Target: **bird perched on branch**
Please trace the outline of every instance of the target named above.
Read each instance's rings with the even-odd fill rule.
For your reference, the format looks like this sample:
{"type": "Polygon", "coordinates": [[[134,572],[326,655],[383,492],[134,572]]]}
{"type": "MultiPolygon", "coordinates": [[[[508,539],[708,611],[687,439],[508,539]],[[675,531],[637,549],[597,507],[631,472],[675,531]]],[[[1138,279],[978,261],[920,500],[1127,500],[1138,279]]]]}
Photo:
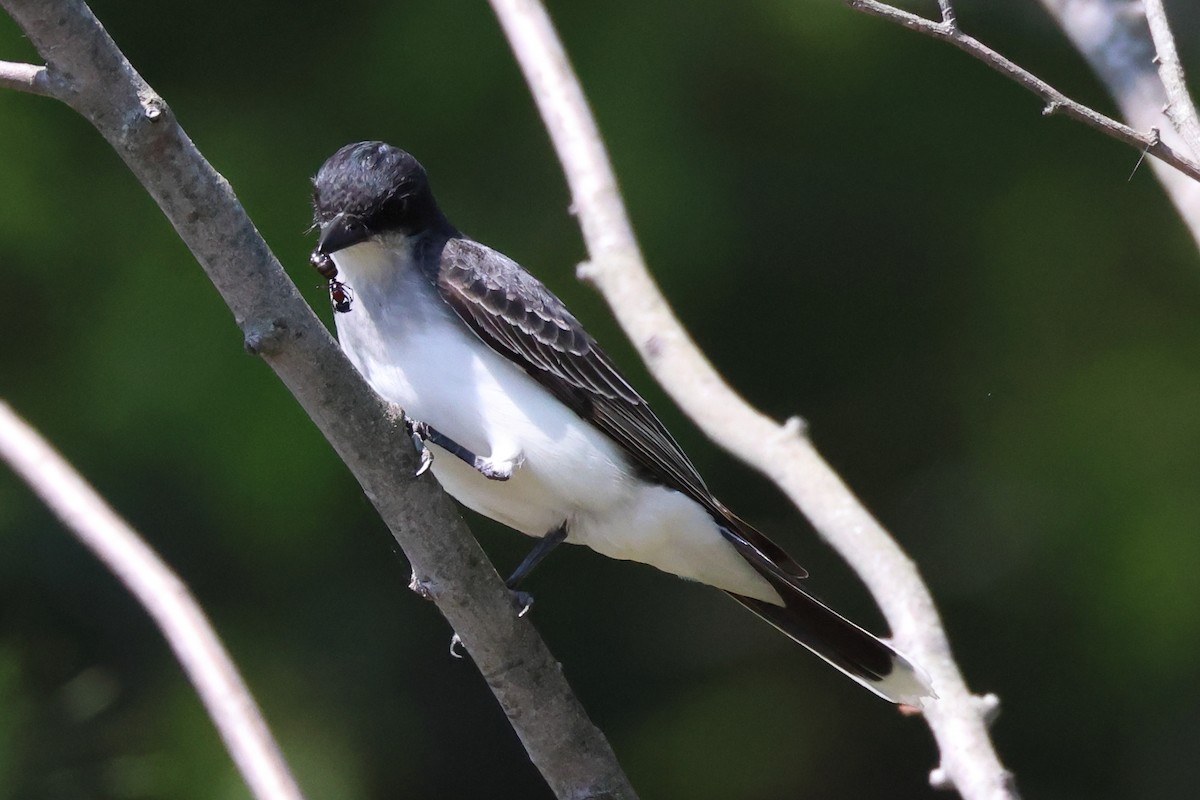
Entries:
{"type": "Polygon", "coordinates": [[[513,260],[461,234],[438,209],[424,168],[409,153],[380,141],[345,145],[324,163],[314,180],[315,221],[320,234],[312,262],[330,279],[339,341],[349,358],[382,397],[403,407],[425,462],[446,491],[467,507],[539,540],[507,582],[512,589],[560,542],[580,543],[610,557],[637,561],[719,589],[881,697],[914,707],[934,694],[923,672],[886,644],[811,597],[801,586],[807,572],[779,547],[733,513],[711,493],[684,452],[642,398],[559,299],[513,260]]]}

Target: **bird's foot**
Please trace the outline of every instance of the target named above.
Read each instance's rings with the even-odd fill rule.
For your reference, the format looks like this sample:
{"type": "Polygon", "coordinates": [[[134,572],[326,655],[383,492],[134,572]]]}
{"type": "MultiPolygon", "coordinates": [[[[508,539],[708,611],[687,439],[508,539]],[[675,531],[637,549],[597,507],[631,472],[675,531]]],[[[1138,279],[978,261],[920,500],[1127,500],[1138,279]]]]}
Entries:
{"type": "Polygon", "coordinates": [[[524,617],[531,609],[534,603],[534,598],[532,594],[524,591],[514,589],[510,589],[511,598],[518,617],[524,617]]]}
{"type": "Polygon", "coordinates": [[[433,452],[426,445],[428,427],[423,423],[405,417],[404,422],[420,460],[413,477],[419,477],[425,473],[432,465],[434,458],[433,452]]]}
{"type": "Polygon", "coordinates": [[[481,457],[464,447],[426,423],[405,417],[404,423],[420,455],[421,463],[415,475],[419,476],[429,469],[434,457],[427,444],[432,443],[445,450],[473,468],[490,480],[505,481],[511,478],[514,471],[523,461],[523,456],[507,459],[499,459],[492,457],[481,457]]]}
{"type": "MultiPolygon", "coordinates": [[[[510,589],[510,595],[513,606],[517,613],[517,617],[524,617],[531,609],[534,603],[533,595],[524,591],[510,589]]],[[[449,647],[449,654],[453,657],[459,659],[463,658],[465,654],[460,636],[456,633],[452,635],[449,647]]]]}
{"type": "Polygon", "coordinates": [[[418,467],[413,477],[419,477],[427,471],[432,465],[434,458],[432,451],[430,450],[421,443],[418,447],[420,462],[418,467]]]}

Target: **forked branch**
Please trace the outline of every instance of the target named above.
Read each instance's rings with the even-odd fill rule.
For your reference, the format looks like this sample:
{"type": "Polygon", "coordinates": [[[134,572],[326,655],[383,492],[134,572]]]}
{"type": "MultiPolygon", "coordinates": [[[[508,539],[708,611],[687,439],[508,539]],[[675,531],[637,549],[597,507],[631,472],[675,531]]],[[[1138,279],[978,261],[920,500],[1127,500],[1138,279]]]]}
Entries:
{"type": "Polygon", "coordinates": [[[1044,115],[1059,114],[1083,123],[1165,163],[1196,180],[1200,180],[1200,164],[1196,158],[1167,144],[1155,129],[1140,131],[1094,110],[1070,98],[1043,80],[962,31],[958,26],[949,0],[939,0],[943,21],[931,20],[876,0],[841,0],[850,8],[897,23],[912,30],[947,41],[1038,95],[1045,103],[1043,110],[1044,115]]]}
{"type": "Polygon", "coordinates": [[[951,655],[949,644],[931,597],[912,562],[815,450],[796,419],[780,425],[746,403],[722,378],[684,330],[650,276],[635,240],[605,148],[580,86],[544,7],[536,0],[491,0],[530,87],[564,168],[591,260],[580,268],[580,275],[596,285],[652,372],[676,402],[714,441],[775,481],[864,580],[891,625],[897,646],[929,672],[940,699],[925,706],[925,716],[941,748],[941,764],[932,776],[938,784],[955,787],[966,798],[1015,798],[1016,793],[1011,774],[1001,766],[988,737],[987,722],[996,702],[971,696],[951,655]]]}

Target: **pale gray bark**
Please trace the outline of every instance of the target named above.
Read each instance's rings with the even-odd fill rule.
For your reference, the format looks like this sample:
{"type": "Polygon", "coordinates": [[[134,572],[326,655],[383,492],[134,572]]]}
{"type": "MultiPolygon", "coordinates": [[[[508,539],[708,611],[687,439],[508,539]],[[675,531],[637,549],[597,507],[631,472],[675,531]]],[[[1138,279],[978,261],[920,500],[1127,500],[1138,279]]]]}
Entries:
{"type": "MultiPolygon", "coordinates": [[[[1131,125],[1124,124],[1070,98],[1040,78],[963,31],[959,28],[950,0],[939,0],[942,21],[931,20],[876,0],[841,0],[844,4],[856,10],[897,23],[915,31],[944,40],[967,53],[1041,97],[1045,103],[1043,115],[1059,114],[1083,123],[1115,139],[1127,143],[1196,180],[1200,180],[1200,164],[1196,155],[1163,139],[1154,126],[1143,127],[1131,119],[1131,125]]],[[[1076,1],[1089,4],[1092,0],[1042,0],[1048,6],[1070,6],[1076,1]]],[[[1109,5],[1130,5],[1119,0],[1094,0],[1109,5]]]]}
{"type": "Polygon", "coordinates": [[[146,609],[167,640],[195,688],[252,793],[259,800],[301,800],[301,794],[257,706],[204,613],[184,584],[139,536],[120,518],[48,443],[12,411],[6,403],[0,401],[0,455],[34,491],[73,534],[109,568],[146,609]]]}
{"type": "Polygon", "coordinates": [[[1009,800],[1017,796],[1012,776],[998,760],[988,734],[988,724],[999,706],[995,696],[976,697],[968,690],[954,659],[934,603],[914,564],[815,449],[798,417],[780,424],[753,408],[731,388],[690,338],[650,276],[634,236],[598,128],[548,15],[538,0],[491,0],[529,83],[565,171],[591,260],[579,268],[580,276],[596,285],[656,379],[711,439],[774,481],[861,577],[892,626],[896,646],[927,671],[940,698],[925,705],[924,715],[939,745],[941,764],[930,776],[936,786],[956,789],[966,798],[1009,800]]]}
{"type": "MultiPolygon", "coordinates": [[[[531,626],[513,615],[506,591],[443,494],[430,480],[408,481],[416,462],[393,414],[371,393],[300,299],[224,182],[200,156],[158,96],[137,76],[82,3],[2,0],[48,61],[47,67],[0,63],[0,86],[59,98],[87,117],[113,145],[164,211],[226,299],[245,335],[247,348],[263,356],[287,384],[358,478],[414,564],[414,585],[438,603],[491,684],[534,760],[560,797],[634,796],[605,742],[586,719],[531,626]]],[[[941,698],[924,709],[943,759],[932,780],[969,798],[1015,798],[1013,779],[997,759],[986,729],[998,701],[971,695],[959,674],[933,603],[915,567],[814,449],[797,417],[781,425],[748,406],[724,381],[683,330],[645,269],[594,121],[545,12],[535,0],[491,0],[531,85],[564,165],[591,258],[579,274],[598,286],[660,383],[713,439],[773,479],[862,576],[888,618],[899,647],[929,671],[941,698]]],[[[938,0],[941,21],[925,19],[873,0],[843,0],[847,5],[950,42],[1043,97],[1046,113],[1063,113],[1153,155],[1152,166],[1200,243],[1200,187],[1200,165],[1162,111],[1169,103],[1178,112],[1187,92],[1164,90],[1142,5],[1124,0],[1043,0],[1118,99],[1129,126],[1084,107],[958,29],[950,0],[938,0]]],[[[1174,52],[1159,45],[1170,69],[1174,52]]]]}
{"type": "MultiPolygon", "coordinates": [[[[1138,0],[1042,0],[1042,4],[1058,23],[1116,101],[1126,121],[1138,129],[1158,131],[1164,141],[1185,151],[1187,145],[1168,117],[1167,110],[1172,103],[1156,65],[1156,54],[1143,4],[1138,0]]],[[[1151,161],[1149,165],[1196,242],[1200,247],[1200,182],[1157,161],[1151,161]]],[[[1192,105],[1186,91],[1181,91],[1177,102],[1192,105]]]]}
{"type": "Polygon", "coordinates": [[[0,68],[0,85],[58,98],[86,118],[110,143],[171,222],[229,306],[251,352],[261,356],[289,388],[355,476],[412,563],[416,588],[436,603],[483,674],[535,764],[559,798],[635,797],[606,740],[590,721],[562,675],[561,669],[528,620],[516,616],[509,593],[462,521],[454,505],[431,477],[411,480],[418,462],[396,414],[368,387],[306,304],[250,221],[227,182],[205,160],[176,121],[166,103],[140,77],[81,0],[0,0],[46,61],[46,68],[7,64],[0,68]]]}

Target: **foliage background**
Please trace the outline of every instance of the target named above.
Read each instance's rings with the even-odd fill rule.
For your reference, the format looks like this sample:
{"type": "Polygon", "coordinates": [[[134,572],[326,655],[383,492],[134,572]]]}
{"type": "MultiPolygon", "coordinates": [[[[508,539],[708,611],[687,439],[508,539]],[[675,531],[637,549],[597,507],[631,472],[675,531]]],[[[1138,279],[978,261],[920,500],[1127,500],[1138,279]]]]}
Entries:
{"type": "MultiPolygon", "coordinates": [[[[821,449],[922,566],[972,687],[1002,696],[996,743],[1030,798],[1182,797],[1195,787],[1200,722],[1200,370],[1200,288],[1196,251],[1145,167],[1133,172],[1137,154],[1072,123],[1040,116],[1038,100],[950,48],[848,10],[833,0],[658,3],[551,3],[604,132],[649,263],[686,324],[731,382],[772,415],[804,414],[821,449]]],[[[227,310],[156,208],[88,124],[47,99],[0,92],[0,267],[8,292],[0,318],[0,393],[62,449],[191,584],[239,661],[310,797],[548,797],[471,663],[447,657],[448,630],[434,608],[407,592],[408,566],[344,468],[264,364],[244,354],[227,310]]],[[[460,227],[528,265],[568,302],[644,390],[721,496],[799,555],[820,595],[879,630],[881,618],[860,586],[771,486],[702,439],[649,380],[596,295],[572,277],[583,250],[558,165],[498,26],[483,2],[233,2],[155,4],[98,0],[92,6],[138,69],[163,94],[202,151],[232,183],[265,237],[326,321],[331,313],[308,263],[308,177],[338,145],[367,137],[402,144],[425,162],[444,207],[460,227]]],[[[578,550],[558,554],[533,580],[536,622],[646,798],[924,797],[935,755],[927,730],[845,681],[710,590],[578,550]]],[[[191,690],[145,615],[9,474],[0,474],[0,798],[239,798],[247,796],[191,690]]],[[[1079,59],[1031,0],[1001,4],[959,2],[965,28],[1084,101],[1111,108],[1079,59]]],[[[530,542],[474,517],[471,525],[504,573],[530,542]]],[[[37,60],[11,22],[0,18],[0,58],[37,60]]],[[[1196,9],[1169,3],[1176,31],[1196,30],[1196,9]]],[[[1193,36],[1179,42],[1198,75],[1193,36]]]]}

